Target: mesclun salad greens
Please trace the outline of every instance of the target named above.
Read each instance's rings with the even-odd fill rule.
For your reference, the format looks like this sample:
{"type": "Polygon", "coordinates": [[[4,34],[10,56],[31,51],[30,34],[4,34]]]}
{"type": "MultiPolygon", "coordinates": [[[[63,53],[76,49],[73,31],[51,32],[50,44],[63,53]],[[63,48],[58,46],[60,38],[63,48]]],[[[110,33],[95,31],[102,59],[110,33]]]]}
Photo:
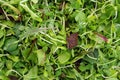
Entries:
{"type": "Polygon", "coordinates": [[[0,0],[0,79],[3,80],[120,80],[120,0],[0,0]]]}

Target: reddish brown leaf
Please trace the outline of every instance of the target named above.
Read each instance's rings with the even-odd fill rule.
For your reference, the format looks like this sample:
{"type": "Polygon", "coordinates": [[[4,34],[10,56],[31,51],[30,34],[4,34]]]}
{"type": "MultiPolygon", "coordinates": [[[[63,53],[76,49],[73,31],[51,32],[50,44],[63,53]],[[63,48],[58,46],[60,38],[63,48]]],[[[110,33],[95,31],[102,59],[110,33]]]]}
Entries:
{"type": "Polygon", "coordinates": [[[78,33],[73,33],[75,34],[70,34],[70,36],[67,36],[67,48],[71,49],[75,47],[78,43],[78,33]]]}
{"type": "Polygon", "coordinates": [[[23,15],[19,14],[18,19],[17,18],[16,22],[21,22],[22,20],[22,16],[23,15]]]}
{"type": "Polygon", "coordinates": [[[15,76],[9,76],[9,79],[12,80],[17,80],[19,79],[15,76]]]}
{"type": "Polygon", "coordinates": [[[10,21],[15,21],[15,19],[11,16],[6,16],[8,17],[10,21]]]}

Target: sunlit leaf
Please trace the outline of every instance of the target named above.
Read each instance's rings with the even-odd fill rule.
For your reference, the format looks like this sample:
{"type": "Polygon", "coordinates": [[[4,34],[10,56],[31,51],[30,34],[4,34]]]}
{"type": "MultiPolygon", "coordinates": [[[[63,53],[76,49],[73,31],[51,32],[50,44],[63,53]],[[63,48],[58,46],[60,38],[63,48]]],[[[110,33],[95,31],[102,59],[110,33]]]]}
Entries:
{"type": "Polygon", "coordinates": [[[65,52],[61,53],[58,55],[58,61],[62,64],[63,64],[69,61],[71,55],[69,54],[71,53],[65,52]]]}
{"type": "Polygon", "coordinates": [[[36,4],[37,2],[38,4],[38,0],[31,0],[32,2],[36,4]]]}
{"type": "Polygon", "coordinates": [[[78,22],[85,22],[86,21],[86,17],[84,13],[81,11],[76,11],[75,21],[76,20],[78,22]]]}
{"type": "Polygon", "coordinates": [[[43,65],[45,62],[45,52],[42,50],[38,50],[36,51],[38,60],[38,65],[43,65]]]}
{"type": "Polygon", "coordinates": [[[30,69],[28,73],[24,76],[24,80],[36,79],[37,77],[38,72],[38,68],[39,67],[35,66],[34,67],[30,69]]]}

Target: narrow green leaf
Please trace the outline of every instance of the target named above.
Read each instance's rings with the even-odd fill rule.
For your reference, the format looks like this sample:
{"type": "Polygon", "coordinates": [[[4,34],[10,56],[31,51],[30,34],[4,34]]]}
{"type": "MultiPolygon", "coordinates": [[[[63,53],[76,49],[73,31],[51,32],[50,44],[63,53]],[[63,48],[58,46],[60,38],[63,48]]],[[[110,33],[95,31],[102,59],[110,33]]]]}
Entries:
{"type": "Polygon", "coordinates": [[[5,38],[4,36],[1,40],[0,38],[0,47],[2,47],[4,43],[5,39],[5,38]]]}
{"type": "Polygon", "coordinates": [[[29,12],[29,13],[33,19],[38,21],[41,22],[42,22],[42,19],[31,10],[26,3],[26,1],[21,1],[20,4],[25,10],[25,11],[29,12]],[[23,4],[24,3],[26,4],[23,4]]]}
{"type": "Polygon", "coordinates": [[[5,33],[4,34],[4,30],[0,29],[0,38],[2,38],[5,33]]]}

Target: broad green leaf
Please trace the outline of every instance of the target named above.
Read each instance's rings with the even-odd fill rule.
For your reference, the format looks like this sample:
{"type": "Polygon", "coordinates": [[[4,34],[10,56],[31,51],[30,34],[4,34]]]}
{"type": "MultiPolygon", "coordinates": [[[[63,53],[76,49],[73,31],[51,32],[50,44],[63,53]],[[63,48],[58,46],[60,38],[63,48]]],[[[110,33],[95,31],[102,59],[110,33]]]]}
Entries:
{"type": "Polygon", "coordinates": [[[14,55],[18,55],[19,53],[19,49],[17,49],[11,52],[10,53],[14,55]]]}
{"type": "Polygon", "coordinates": [[[61,69],[59,71],[58,69],[55,73],[56,76],[60,76],[62,72],[61,69]]]}
{"type": "Polygon", "coordinates": [[[38,50],[36,51],[38,60],[38,65],[43,65],[45,62],[45,52],[44,51],[40,49],[41,50],[38,50]]]}
{"type": "Polygon", "coordinates": [[[16,50],[18,45],[17,39],[14,37],[12,37],[10,38],[5,41],[5,45],[4,45],[3,49],[10,52],[16,50]]]}
{"type": "Polygon", "coordinates": [[[85,22],[86,21],[86,17],[84,12],[80,11],[77,11],[76,13],[75,20],[78,22],[85,22]]]}
{"type": "Polygon", "coordinates": [[[91,64],[80,63],[79,70],[83,71],[81,72],[91,69],[92,64],[91,66],[91,64]]]}
{"type": "Polygon", "coordinates": [[[88,18],[88,22],[93,21],[95,21],[96,17],[97,16],[93,15],[93,13],[89,15],[88,14],[87,20],[88,18]]]}
{"type": "Polygon", "coordinates": [[[12,66],[13,62],[9,60],[8,61],[7,59],[6,64],[7,69],[12,69],[13,65],[12,66]]]}
{"type": "Polygon", "coordinates": [[[48,77],[48,72],[45,70],[43,74],[45,77],[48,77]]]}
{"type": "Polygon", "coordinates": [[[10,56],[7,56],[9,59],[15,62],[18,62],[20,60],[18,56],[8,55],[10,56]]]}
{"type": "Polygon", "coordinates": [[[69,61],[70,57],[71,57],[70,53],[69,53],[65,51],[65,52],[60,53],[58,56],[58,61],[62,64],[63,64],[69,61]]]}
{"type": "Polygon", "coordinates": [[[71,7],[75,9],[79,9],[80,8],[82,4],[81,0],[67,0],[70,1],[71,5],[71,7]]]}
{"type": "Polygon", "coordinates": [[[25,58],[23,59],[27,59],[28,55],[29,57],[28,53],[30,52],[30,48],[26,48],[28,49],[22,50],[22,56],[25,58]]]}
{"type": "Polygon", "coordinates": [[[89,29],[96,30],[97,26],[92,26],[94,25],[88,27],[91,28],[89,29]]]}
{"type": "Polygon", "coordinates": [[[39,67],[35,66],[34,67],[30,69],[28,73],[23,77],[24,79],[22,80],[32,80],[37,78],[38,76],[37,77],[38,73],[38,68],[39,67]]]}

